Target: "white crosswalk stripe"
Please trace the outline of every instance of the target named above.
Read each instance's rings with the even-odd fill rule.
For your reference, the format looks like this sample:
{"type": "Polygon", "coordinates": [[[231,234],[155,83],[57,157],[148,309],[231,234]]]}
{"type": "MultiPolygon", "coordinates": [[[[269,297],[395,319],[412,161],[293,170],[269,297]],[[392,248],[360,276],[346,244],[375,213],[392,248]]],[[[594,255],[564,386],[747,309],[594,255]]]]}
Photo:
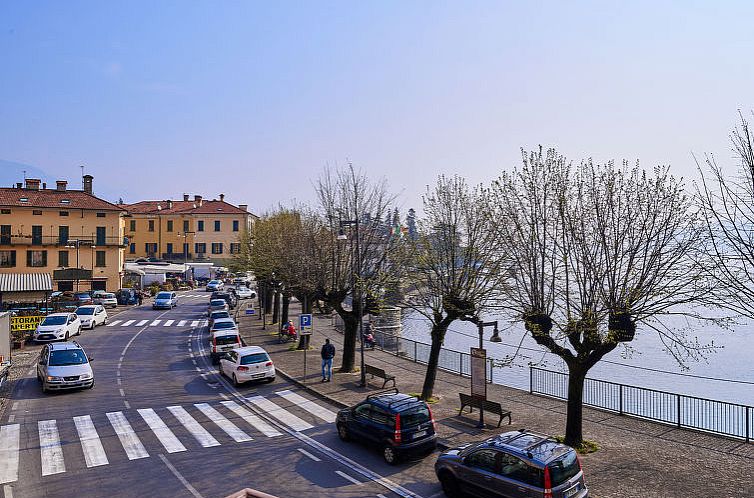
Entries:
{"type": "Polygon", "coordinates": [[[74,422],[79,436],[87,467],[92,467],[106,465],[109,463],[102,444],[98,434],[90,416],[81,416],[73,417],[74,422]]]}
{"type": "Polygon", "coordinates": [[[112,327],[117,325],[118,324],[122,322],[122,320],[113,320],[107,324],[108,327],[112,327]]]}
{"type": "Polygon", "coordinates": [[[223,401],[222,404],[255,428],[256,429],[267,437],[273,437],[283,435],[269,424],[245,408],[232,401],[223,401]]]}
{"type": "Polygon", "coordinates": [[[137,409],[138,412],[149,426],[155,435],[160,441],[168,453],[186,451],[186,449],[180,441],[153,409],[137,409]]]}
{"type": "Polygon", "coordinates": [[[282,397],[321,419],[329,423],[334,423],[336,419],[336,414],[312,401],[307,399],[300,395],[290,390],[285,390],[274,393],[277,395],[282,397]]]}
{"type": "Polygon", "coordinates": [[[191,322],[190,326],[193,327],[197,327],[199,324],[199,320],[195,320],[191,322]]]}
{"type": "Polygon", "coordinates": [[[41,464],[41,468],[42,476],[52,475],[65,472],[65,465],[56,420],[46,420],[38,422],[38,428],[40,444],[41,464]]]}
{"type": "Polygon", "coordinates": [[[272,402],[261,396],[253,396],[246,399],[265,412],[296,431],[301,431],[309,429],[314,426],[272,402]]]}
{"type": "Polygon", "coordinates": [[[121,325],[124,326],[128,326],[134,323],[136,321],[134,320],[127,320],[121,325]]]}
{"type": "Polygon", "coordinates": [[[168,406],[167,408],[185,428],[189,431],[199,444],[206,448],[207,447],[219,446],[221,444],[205,429],[181,406],[168,406]]]}
{"type": "Polygon", "coordinates": [[[140,327],[146,324],[149,320],[141,320],[135,325],[138,327],[140,327]]]}
{"type": "Polygon", "coordinates": [[[150,326],[156,326],[160,324],[161,322],[161,320],[153,320],[150,324],[150,326]]]}
{"type": "Polygon", "coordinates": [[[200,320],[200,326],[203,327],[207,326],[208,324],[208,320],[206,319],[202,320],[200,320]]]}
{"type": "Polygon", "coordinates": [[[180,320],[177,324],[177,326],[181,327],[186,325],[187,320],[180,320]]]}
{"type": "Polygon", "coordinates": [[[106,414],[126,453],[129,460],[131,460],[148,457],[149,455],[128,421],[122,412],[108,412],[106,414]]]}
{"type": "Polygon", "coordinates": [[[163,322],[163,326],[171,326],[174,322],[176,320],[166,320],[164,324],[163,322]]]}
{"type": "Polygon", "coordinates": [[[20,424],[11,424],[0,427],[0,484],[5,484],[14,482],[18,479],[19,457],[20,433],[20,424]]]}
{"type": "Polygon", "coordinates": [[[253,439],[229,420],[222,415],[213,407],[206,403],[193,404],[199,410],[232,438],[237,442],[243,442],[252,440],[253,439]]]}

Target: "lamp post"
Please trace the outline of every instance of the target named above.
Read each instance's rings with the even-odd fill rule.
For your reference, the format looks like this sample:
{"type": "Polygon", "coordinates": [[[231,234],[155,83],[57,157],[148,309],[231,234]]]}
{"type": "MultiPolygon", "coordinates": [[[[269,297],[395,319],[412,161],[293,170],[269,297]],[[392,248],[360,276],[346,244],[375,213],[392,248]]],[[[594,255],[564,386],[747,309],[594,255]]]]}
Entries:
{"type": "MultiPolygon", "coordinates": [[[[178,236],[180,237],[182,236],[184,240],[183,244],[184,266],[184,278],[188,279],[187,273],[188,273],[187,261],[188,257],[188,252],[187,235],[196,233],[193,231],[186,231],[181,234],[179,231],[178,236]]],[[[193,281],[193,277],[191,280],[193,281]]]]}
{"type": "MultiPolygon", "coordinates": [[[[494,327],[492,336],[490,337],[489,342],[498,343],[502,341],[499,335],[498,321],[491,321],[485,322],[476,317],[467,320],[476,324],[478,328],[479,350],[484,351],[483,345],[484,337],[484,327],[494,327]]],[[[479,428],[485,428],[484,417],[484,412],[483,408],[479,408],[479,422],[477,426],[479,428]]],[[[486,350],[484,353],[484,363],[485,361],[483,372],[485,386],[487,381],[486,376],[486,350]]],[[[473,376],[474,371],[472,367],[472,376],[473,376]]],[[[472,377],[472,387],[474,382],[472,377]]]]}
{"type": "Polygon", "coordinates": [[[89,247],[91,247],[91,267],[92,275],[90,283],[91,283],[90,287],[93,287],[94,272],[95,256],[96,245],[93,244],[89,247]]]}
{"type": "Polygon", "coordinates": [[[352,263],[352,293],[353,305],[352,307],[357,314],[359,338],[360,344],[360,386],[365,388],[366,384],[364,349],[363,325],[362,316],[362,295],[360,278],[361,266],[359,221],[358,216],[353,220],[342,220],[338,222],[341,228],[337,239],[346,241],[347,237],[341,227],[348,226],[354,226],[355,230],[355,249],[356,253],[352,263]],[[358,298],[356,298],[356,279],[358,276],[358,298]]]}
{"type": "MultiPolygon", "coordinates": [[[[79,251],[80,245],[82,241],[77,239],[69,239],[64,247],[71,249],[76,248],[76,266],[77,270],[80,270],[79,263],[79,251]]],[[[76,286],[76,292],[80,291],[79,290],[79,277],[77,273],[76,286]]]]}

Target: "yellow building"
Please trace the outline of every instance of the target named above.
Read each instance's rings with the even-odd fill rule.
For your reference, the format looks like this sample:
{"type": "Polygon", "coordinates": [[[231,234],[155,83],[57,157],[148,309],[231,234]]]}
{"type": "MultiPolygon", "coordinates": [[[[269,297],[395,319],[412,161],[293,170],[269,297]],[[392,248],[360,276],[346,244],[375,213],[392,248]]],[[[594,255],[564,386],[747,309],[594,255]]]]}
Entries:
{"type": "Polygon", "coordinates": [[[126,223],[126,234],[129,240],[126,257],[130,259],[149,257],[173,261],[199,261],[212,262],[220,266],[227,264],[234,255],[240,252],[240,238],[245,230],[251,231],[255,216],[248,212],[247,205],[234,206],[224,201],[224,195],[220,194],[218,199],[208,200],[197,194],[192,199],[185,193],[182,200],[142,201],[132,204],[121,206],[129,212],[126,223]]]}
{"type": "MultiPolygon", "coordinates": [[[[69,190],[66,181],[57,181],[55,189],[50,189],[38,179],[27,179],[25,184],[17,183],[15,188],[0,188],[0,273],[24,275],[41,273],[51,275],[55,290],[82,290],[98,289],[114,291],[120,288],[126,243],[124,239],[124,208],[92,195],[93,176],[84,175],[84,190],[69,190]]],[[[5,294],[13,289],[0,289],[5,294]]]]}

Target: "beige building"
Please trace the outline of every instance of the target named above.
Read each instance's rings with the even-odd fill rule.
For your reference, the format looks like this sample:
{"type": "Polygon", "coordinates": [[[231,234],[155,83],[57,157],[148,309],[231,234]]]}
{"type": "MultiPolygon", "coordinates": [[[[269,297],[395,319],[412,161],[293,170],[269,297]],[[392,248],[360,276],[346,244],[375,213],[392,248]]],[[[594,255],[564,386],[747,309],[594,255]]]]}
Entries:
{"type": "Polygon", "coordinates": [[[208,200],[199,195],[194,195],[193,199],[185,193],[182,200],[143,201],[121,206],[128,211],[125,229],[130,242],[126,252],[127,259],[150,257],[173,261],[210,261],[218,265],[224,265],[236,254],[240,252],[240,238],[244,231],[251,231],[255,216],[248,212],[248,206],[243,204],[235,206],[225,202],[223,193],[219,195],[219,199],[208,200]]]}
{"type": "MultiPolygon", "coordinates": [[[[114,291],[120,288],[126,243],[124,239],[124,208],[96,197],[93,193],[93,177],[85,174],[83,190],[69,190],[66,181],[57,181],[55,187],[50,189],[38,179],[27,179],[25,184],[18,183],[14,188],[0,188],[0,273],[21,275],[38,274],[50,274],[54,290],[83,290],[98,289],[114,291]]],[[[13,289],[0,289],[5,295],[13,289]]]]}

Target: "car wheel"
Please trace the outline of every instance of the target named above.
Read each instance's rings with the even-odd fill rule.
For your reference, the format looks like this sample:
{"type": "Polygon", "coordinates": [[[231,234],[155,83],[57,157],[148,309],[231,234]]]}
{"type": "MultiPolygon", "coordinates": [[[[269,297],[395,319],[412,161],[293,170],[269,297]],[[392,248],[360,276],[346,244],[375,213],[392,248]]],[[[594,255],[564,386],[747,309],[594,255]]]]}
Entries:
{"type": "Polygon", "coordinates": [[[239,383],[235,374],[233,374],[232,378],[232,382],[234,387],[240,387],[241,384],[239,383]]]}
{"type": "Polygon", "coordinates": [[[64,338],[64,342],[65,341],[67,342],[69,339],[69,333],[67,330],[64,338]]]}
{"type": "Polygon", "coordinates": [[[274,382],[275,378],[275,376],[271,377],[270,377],[265,380],[269,383],[270,383],[274,382]]]}
{"type": "Polygon", "coordinates": [[[338,424],[337,427],[338,434],[339,438],[343,441],[349,441],[350,439],[350,435],[347,428],[344,424],[338,424]]]}
{"type": "Polygon", "coordinates": [[[457,481],[453,475],[446,471],[440,474],[439,478],[443,492],[449,498],[457,498],[461,496],[459,487],[457,481]]]}
{"type": "Polygon", "coordinates": [[[107,325],[108,321],[108,318],[105,318],[102,324],[103,325],[107,325]]]}
{"type": "Polygon", "coordinates": [[[389,444],[385,444],[383,447],[382,453],[384,461],[390,465],[395,465],[398,461],[398,454],[394,447],[389,444]]]}
{"type": "Polygon", "coordinates": [[[42,381],[42,383],[41,388],[43,393],[47,394],[49,391],[44,381],[42,381]]]}

